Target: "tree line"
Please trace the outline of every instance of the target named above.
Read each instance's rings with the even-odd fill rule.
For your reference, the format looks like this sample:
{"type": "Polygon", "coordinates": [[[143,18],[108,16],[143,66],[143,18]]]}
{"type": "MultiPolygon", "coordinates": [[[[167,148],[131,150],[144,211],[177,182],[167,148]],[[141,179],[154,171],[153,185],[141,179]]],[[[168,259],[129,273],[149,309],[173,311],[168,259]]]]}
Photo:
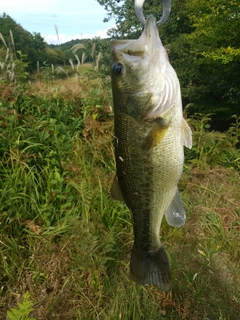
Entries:
{"type": "Polygon", "coordinates": [[[18,59],[18,51],[27,56],[28,70],[30,72],[37,68],[37,60],[40,65],[45,63],[54,64],[59,63],[60,59],[58,53],[49,47],[40,33],[35,32],[32,34],[26,30],[6,13],[3,13],[0,17],[0,31],[1,35],[0,48],[0,59],[3,60],[5,59],[6,51],[4,47],[5,46],[10,50],[9,54],[15,55],[18,59]]]}
{"type": "MultiPolygon", "coordinates": [[[[35,32],[32,34],[26,30],[12,18],[8,14],[4,13],[0,16],[0,62],[6,60],[6,46],[9,51],[8,54],[13,54],[15,59],[22,59],[22,57],[26,57],[26,62],[28,66],[28,72],[32,73],[41,67],[45,69],[48,67],[59,65],[70,65],[70,60],[77,65],[78,59],[82,62],[95,62],[100,52],[101,52],[101,62],[99,70],[105,74],[109,73],[109,62],[110,56],[109,49],[110,51],[109,39],[102,39],[98,38],[90,39],[81,39],[72,40],[62,44],[52,45],[48,45],[40,33],[35,32]],[[83,44],[83,48],[80,47],[76,53],[72,48],[78,44],[83,44]]],[[[58,38],[58,34],[56,34],[56,38],[58,38]]]]}

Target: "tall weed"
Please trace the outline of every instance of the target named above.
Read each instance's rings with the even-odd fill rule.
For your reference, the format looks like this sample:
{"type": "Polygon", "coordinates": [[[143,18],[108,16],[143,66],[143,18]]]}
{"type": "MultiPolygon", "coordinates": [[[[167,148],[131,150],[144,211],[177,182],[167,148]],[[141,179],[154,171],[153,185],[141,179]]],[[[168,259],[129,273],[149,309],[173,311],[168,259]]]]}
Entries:
{"type": "Polygon", "coordinates": [[[15,82],[21,83],[25,83],[28,77],[28,71],[27,73],[28,64],[26,61],[27,56],[20,51],[16,52],[15,47],[12,31],[10,29],[10,32],[11,46],[8,46],[5,41],[3,36],[0,32],[0,39],[3,43],[6,51],[4,60],[0,61],[0,81],[15,82]]]}
{"type": "Polygon", "coordinates": [[[210,166],[213,167],[220,165],[228,167],[233,167],[240,170],[240,150],[238,149],[240,136],[239,121],[240,118],[235,115],[233,117],[234,122],[227,132],[210,131],[210,127],[211,115],[196,114],[191,118],[189,119],[189,123],[192,128],[193,134],[193,145],[192,150],[186,150],[186,161],[190,164],[199,168],[206,169],[210,166]]]}

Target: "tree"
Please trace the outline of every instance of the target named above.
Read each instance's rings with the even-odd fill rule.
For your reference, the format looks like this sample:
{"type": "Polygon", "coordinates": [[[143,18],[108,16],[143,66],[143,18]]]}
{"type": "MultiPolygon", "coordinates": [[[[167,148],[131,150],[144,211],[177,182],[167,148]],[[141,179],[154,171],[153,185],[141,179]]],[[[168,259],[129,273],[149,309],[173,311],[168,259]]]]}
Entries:
{"type": "Polygon", "coordinates": [[[191,80],[197,89],[201,88],[202,93],[196,101],[198,106],[203,110],[213,112],[217,115],[216,119],[225,121],[230,118],[232,114],[239,114],[240,94],[239,80],[240,78],[240,46],[239,42],[240,32],[240,9],[238,0],[208,0],[207,2],[202,0],[188,0],[186,6],[190,22],[194,29],[187,37],[187,41],[190,45],[191,55],[194,59],[194,68],[197,72],[191,80]]]}
{"type": "MultiPolygon", "coordinates": [[[[169,53],[170,60],[178,75],[181,85],[184,105],[191,105],[190,112],[216,113],[215,122],[218,121],[221,127],[223,122],[230,121],[232,114],[240,114],[239,110],[240,100],[240,89],[239,85],[240,73],[240,13],[239,0],[207,0],[172,0],[172,10],[168,21],[159,29],[161,38],[169,53]]],[[[128,0],[124,1],[112,0],[98,0],[99,3],[104,6],[107,12],[107,16],[106,20],[115,19],[117,27],[109,33],[111,36],[118,37],[137,38],[141,33],[142,28],[135,16],[134,7],[134,1],[128,0]]],[[[150,12],[159,19],[161,15],[162,9],[159,0],[146,1],[144,5],[144,15],[147,16],[150,12]]]]}
{"type": "MultiPolygon", "coordinates": [[[[126,37],[131,38],[138,37],[141,33],[142,29],[142,25],[137,19],[135,15],[134,4],[134,0],[125,0],[127,1],[119,0],[97,0],[100,4],[104,6],[104,7],[107,12],[107,17],[103,20],[106,22],[112,20],[110,19],[115,19],[116,26],[109,31],[109,35],[112,37],[119,37],[123,38],[126,37]]],[[[162,8],[160,0],[151,0],[144,3],[144,12],[146,16],[150,14],[154,14],[158,20],[161,18],[162,12],[162,8]]]]}

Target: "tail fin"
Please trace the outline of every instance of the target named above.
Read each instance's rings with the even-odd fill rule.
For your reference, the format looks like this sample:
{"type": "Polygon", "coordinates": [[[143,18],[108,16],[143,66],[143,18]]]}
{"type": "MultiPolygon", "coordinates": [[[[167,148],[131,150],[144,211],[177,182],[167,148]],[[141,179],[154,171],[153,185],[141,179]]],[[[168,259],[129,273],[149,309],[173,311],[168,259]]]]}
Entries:
{"type": "Polygon", "coordinates": [[[134,244],[131,254],[130,269],[130,276],[132,280],[139,284],[151,284],[155,286],[164,291],[168,291],[171,290],[171,275],[170,268],[166,252],[162,245],[157,251],[145,253],[138,250],[134,244]]]}

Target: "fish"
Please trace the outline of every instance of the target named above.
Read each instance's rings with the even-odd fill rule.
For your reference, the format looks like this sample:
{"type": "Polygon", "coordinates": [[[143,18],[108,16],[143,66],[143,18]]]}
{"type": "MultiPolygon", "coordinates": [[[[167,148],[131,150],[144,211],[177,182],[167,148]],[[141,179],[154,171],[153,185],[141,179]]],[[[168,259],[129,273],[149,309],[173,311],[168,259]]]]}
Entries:
{"type": "Polygon", "coordinates": [[[130,278],[138,284],[143,285],[150,284],[166,292],[172,289],[172,281],[169,260],[165,249],[160,239],[160,230],[164,214],[168,223],[174,227],[181,226],[185,223],[186,215],[177,185],[183,172],[184,154],[184,146],[191,148],[192,144],[192,131],[183,116],[180,84],[176,73],[169,61],[167,53],[161,41],[156,20],[153,15],[148,15],[142,34],[139,39],[127,40],[120,40],[112,39],[111,44],[111,76],[114,118],[114,142],[116,169],[116,173],[110,193],[113,199],[124,202],[129,209],[132,216],[134,239],[130,261],[130,278]]]}

